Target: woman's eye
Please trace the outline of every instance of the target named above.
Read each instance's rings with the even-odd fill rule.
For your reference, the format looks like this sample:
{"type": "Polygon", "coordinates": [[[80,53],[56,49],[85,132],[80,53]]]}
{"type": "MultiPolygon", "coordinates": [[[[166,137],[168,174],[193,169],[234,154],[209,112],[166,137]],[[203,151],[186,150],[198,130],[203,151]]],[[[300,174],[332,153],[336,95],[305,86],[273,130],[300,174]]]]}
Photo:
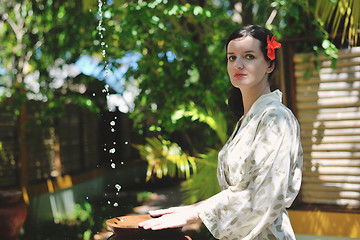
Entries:
{"type": "Polygon", "coordinates": [[[250,54],[249,54],[244,57],[248,60],[251,60],[255,58],[255,56],[250,54]]]}
{"type": "Polygon", "coordinates": [[[228,60],[229,58],[229,61],[233,61],[237,58],[234,56],[229,56],[228,60]]]}

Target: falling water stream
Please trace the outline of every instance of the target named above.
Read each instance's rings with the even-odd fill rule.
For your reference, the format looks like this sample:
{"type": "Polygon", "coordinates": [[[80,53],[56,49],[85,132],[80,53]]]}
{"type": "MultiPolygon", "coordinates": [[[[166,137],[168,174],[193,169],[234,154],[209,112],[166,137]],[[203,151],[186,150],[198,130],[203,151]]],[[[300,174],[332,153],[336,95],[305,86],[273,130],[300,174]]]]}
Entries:
{"type": "MultiPolygon", "coordinates": [[[[103,78],[105,82],[104,90],[103,88],[102,92],[106,94],[106,98],[108,102],[110,93],[109,92],[109,88],[110,88],[108,84],[106,84],[106,77],[108,76],[109,72],[109,65],[106,59],[106,49],[108,46],[105,41],[104,38],[104,33],[106,29],[103,25],[103,4],[102,0],[98,0],[98,18],[99,20],[97,28],[98,34],[100,38],[101,52],[101,53],[105,67],[104,68],[105,72],[104,70],[103,78]]],[[[115,132],[115,127],[117,118],[116,115],[112,121],[110,121],[110,130],[112,133],[115,132]]],[[[115,154],[116,150],[115,147],[116,143],[114,140],[113,145],[113,147],[109,147],[108,153],[109,152],[111,154],[115,154]]],[[[110,165],[112,169],[116,169],[116,165],[113,159],[114,158],[110,158],[110,165]]],[[[117,183],[118,184],[115,184],[116,191],[116,195],[118,195],[120,190],[121,190],[121,185],[117,183]]],[[[118,207],[119,203],[115,202],[113,204],[114,207],[118,207]]],[[[108,149],[106,145],[105,144],[104,151],[108,149]]],[[[106,202],[110,205],[112,203],[109,201],[106,202]]],[[[120,163],[123,164],[123,162],[120,163]]]]}

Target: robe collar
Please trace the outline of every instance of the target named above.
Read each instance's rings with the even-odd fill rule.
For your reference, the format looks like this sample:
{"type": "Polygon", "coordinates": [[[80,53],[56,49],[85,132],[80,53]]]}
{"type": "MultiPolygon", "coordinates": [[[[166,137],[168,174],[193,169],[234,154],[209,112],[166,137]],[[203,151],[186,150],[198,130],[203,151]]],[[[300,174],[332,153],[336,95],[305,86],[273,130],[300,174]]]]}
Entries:
{"type": "Polygon", "coordinates": [[[282,93],[280,90],[276,89],[275,91],[265,94],[261,96],[254,102],[246,116],[241,118],[240,121],[244,119],[245,121],[245,119],[249,120],[255,115],[262,111],[261,109],[265,108],[270,102],[275,102],[282,103],[282,93]],[[249,118],[251,118],[250,119],[246,119],[249,118]]]}

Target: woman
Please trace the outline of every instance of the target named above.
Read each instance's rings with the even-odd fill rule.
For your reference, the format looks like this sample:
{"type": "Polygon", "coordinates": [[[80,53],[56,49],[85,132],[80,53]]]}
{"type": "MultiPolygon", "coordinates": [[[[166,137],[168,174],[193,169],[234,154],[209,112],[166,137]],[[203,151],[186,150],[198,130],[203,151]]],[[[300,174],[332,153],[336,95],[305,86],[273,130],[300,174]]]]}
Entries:
{"type": "Polygon", "coordinates": [[[216,239],[295,239],[286,208],[290,207],[298,193],[301,185],[302,153],[299,125],[292,112],[281,103],[282,94],[278,89],[271,93],[269,80],[275,68],[276,51],[281,45],[275,41],[275,37],[268,29],[258,26],[248,26],[233,32],[226,43],[227,61],[227,69],[232,85],[241,91],[243,106],[236,111],[243,113],[234,131],[227,142],[219,153],[218,170],[218,179],[222,191],[210,198],[194,205],[155,211],[149,213],[156,218],[140,223],[139,227],[156,230],[166,228],[180,227],[196,221],[202,221],[216,239]]]}

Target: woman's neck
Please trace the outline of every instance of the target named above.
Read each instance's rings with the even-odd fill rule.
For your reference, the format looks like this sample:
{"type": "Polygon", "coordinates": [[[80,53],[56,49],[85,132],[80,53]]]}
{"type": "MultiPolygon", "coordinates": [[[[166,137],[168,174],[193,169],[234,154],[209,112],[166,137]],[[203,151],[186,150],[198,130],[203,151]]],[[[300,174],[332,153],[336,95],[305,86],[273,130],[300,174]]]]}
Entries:
{"type": "Polygon", "coordinates": [[[251,89],[241,89],[242,96],[244,108],[244,117],[246,116],[249,111],[251,107],[258,98],[265,94],[271,93],[269,85],[267,85],[261,88],[251,89]]]}

